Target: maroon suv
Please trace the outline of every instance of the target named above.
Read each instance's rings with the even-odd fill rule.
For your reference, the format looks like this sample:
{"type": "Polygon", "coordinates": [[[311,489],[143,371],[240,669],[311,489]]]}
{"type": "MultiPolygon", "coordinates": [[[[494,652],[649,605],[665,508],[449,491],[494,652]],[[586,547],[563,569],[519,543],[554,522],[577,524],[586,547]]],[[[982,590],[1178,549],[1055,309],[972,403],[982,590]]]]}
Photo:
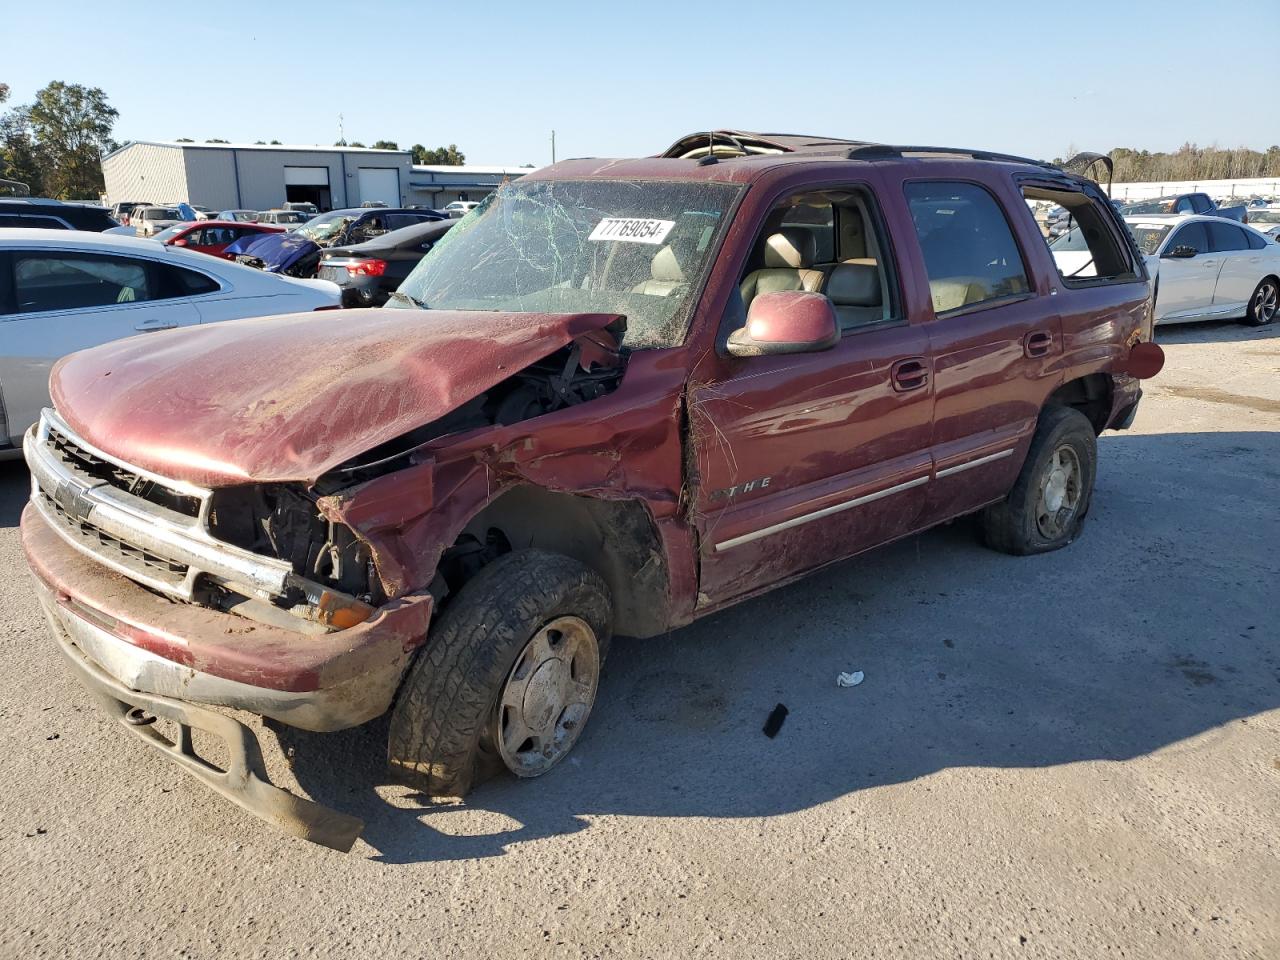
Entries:
{"type": "Polygon", "coordinates": [[[458,795],[495,770],[537,777],[569,752],[589,717],[610,636],[656,636],[819,567],[964,514],[978,513],[987,544],[1018,555],[1058,549],[1078,535],[1091,503],[1099,432],[1127,427],[1161,352],[1151,341],[1151,286],[1141,255],[1096,184],[1043,163],[988,153],[720,131],[684,137],[657,159],[565,161],[506,185],[458,224],[413,271],[387,309],[287,316],[194,327],[104,345],[61,361],[51,377],[54,404],[24,441],[34,489],[23,519],[23,543],[57,642],[84,682],[127,727],[245,808],[301,836],[347,850],[362,824],[270,785],[253,734],[226,707],[316,732],[351,727],[391,711],[389,764],[433,795],[458,795]],[[1058,267],[1027,202],[1052,201],[1072,212],[1090,252],[1058,267]],[[229,761],[203,757],[191,728],[222,738],[229,761]]]}

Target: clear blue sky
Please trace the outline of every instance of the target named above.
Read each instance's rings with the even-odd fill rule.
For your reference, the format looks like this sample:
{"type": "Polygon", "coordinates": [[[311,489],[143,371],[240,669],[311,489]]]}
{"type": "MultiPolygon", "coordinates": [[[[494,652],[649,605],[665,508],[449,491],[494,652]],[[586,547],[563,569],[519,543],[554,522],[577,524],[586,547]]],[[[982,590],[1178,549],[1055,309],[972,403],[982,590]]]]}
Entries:
{"type": "Polygon", "coordinates": [[[330,144],[337,138],[340,112],[348,140],[459,145],[471,163],[546,163],[553,127],[560,157],[641,155],[657,152],[683,132],[719,127],[839,135],[858,139],[980,147],[1043,157],[1063,155],[1068,147],[1173,149],[1185,142],[1263,148],[1280,139],[1279,0],[1056,2],[725,2],[630,0],[491,2],[236,2],[55,0],[24,4],[3,43],[0,76],[21,103],[52,79],[100,86],[120,113],[115,139],[212,138],[330,144]],[[1211,50],[1238,50],[1221,60],[1211,50]]]}

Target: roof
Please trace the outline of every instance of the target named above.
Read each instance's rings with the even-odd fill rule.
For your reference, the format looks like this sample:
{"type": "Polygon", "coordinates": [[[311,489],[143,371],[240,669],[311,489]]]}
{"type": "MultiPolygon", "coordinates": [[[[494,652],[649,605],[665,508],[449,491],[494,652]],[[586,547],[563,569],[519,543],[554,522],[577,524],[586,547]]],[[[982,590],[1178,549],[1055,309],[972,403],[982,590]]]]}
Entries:
{"type": "Polygon", "coordinates": [[[533,172],[533,168],[528,167],[493,165],[436,165],[412,164],[412,172],[417,173],[475,175],[494,175],[521,176],[533,172]]]}
{"type": "Polygon", "coordinates": [[[321,145],[224,143],[212,143],[142,140],[134,140],[125,143],[112,152],[105,155],[105,159],[137,145],[190,149],[214,149],[229,150],[317,152],[332,153],[359,153],[389,156],[411,156],[411,150],[383,150],[364,147],[321,145]]]}

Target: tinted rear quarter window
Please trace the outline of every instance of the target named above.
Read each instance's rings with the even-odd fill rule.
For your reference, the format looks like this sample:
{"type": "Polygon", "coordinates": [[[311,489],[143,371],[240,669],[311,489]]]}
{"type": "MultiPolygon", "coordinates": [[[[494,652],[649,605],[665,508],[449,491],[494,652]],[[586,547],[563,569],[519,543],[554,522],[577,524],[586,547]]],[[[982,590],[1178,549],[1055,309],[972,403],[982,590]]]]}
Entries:
{"type": "Polygon", "coordinates": [[[908,182],[905,191],[927,270],[935,312],[941,313],[999,299],[1027,294],[1030,288],[1024,264],[1009,222],[993,195],[975,183],[939,182],[908,182]]]}
{"type": "Polygon", "coordinates": [[[7,227],[37,229],[56,229],[63,230],[68,229],[66,224],[52,217],[35,215],[31,216],[23,216],[0,214],[0,227],[7,227]]]}

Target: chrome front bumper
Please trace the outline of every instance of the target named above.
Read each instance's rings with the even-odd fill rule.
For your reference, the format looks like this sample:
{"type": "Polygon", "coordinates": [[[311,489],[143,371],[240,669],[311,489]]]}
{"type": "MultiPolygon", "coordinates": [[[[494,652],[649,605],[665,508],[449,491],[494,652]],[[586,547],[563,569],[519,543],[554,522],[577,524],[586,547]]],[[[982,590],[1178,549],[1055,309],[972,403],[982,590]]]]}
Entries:
{"type": "Polygon", "coordinates": [[[32,503],[45,521],[65,542],[111,569],[154,590],[181,600],[192,601],[200,578],[207,576],[244,591],[247,595],[268,600],[282,595],[290,585],[304,586],[288,562],[256,554],[212,538],[207,527],[213,492],[209,490],[155,476],[112,458],[73,433],[54,411],[46,408],[39,422],[24,435],[24,455],[32,476],[32,503]],[[200,504],[194,518],[137,496],[83,471],[55,454],[49,438],[54,431],[87,455],[200,504]]]}

